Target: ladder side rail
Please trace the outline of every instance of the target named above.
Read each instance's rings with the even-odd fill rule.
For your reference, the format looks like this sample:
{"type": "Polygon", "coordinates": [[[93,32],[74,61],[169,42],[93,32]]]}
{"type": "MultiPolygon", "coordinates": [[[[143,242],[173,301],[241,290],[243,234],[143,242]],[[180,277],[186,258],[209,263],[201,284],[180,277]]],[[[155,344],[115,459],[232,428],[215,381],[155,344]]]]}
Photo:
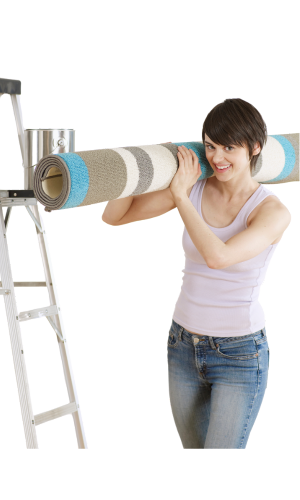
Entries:
{"type": "Polygon", "coordinates": [[[3,208],[0,206],[0,271],[3,288],[9,290],[9,293],[4,294],[4,299],[10,336],[13,359],[17,383],[23,423],[27,449],[38,448],[36,431],[28,381],[21,335],[20,325],[18,319],[18,314],[11,268],[7,243],[3,212],[3,208]]]}
{"type": "Polygon", "coordinates": [[[23,162],[23,166],[26,167],[25,162],[25,145],[24,130],[22,114],[21,107],[20,95],[14,94],[12,94],[11,97],[12,104],[16,123],[17,127],[19,141],[21,152],[23,162]]]}

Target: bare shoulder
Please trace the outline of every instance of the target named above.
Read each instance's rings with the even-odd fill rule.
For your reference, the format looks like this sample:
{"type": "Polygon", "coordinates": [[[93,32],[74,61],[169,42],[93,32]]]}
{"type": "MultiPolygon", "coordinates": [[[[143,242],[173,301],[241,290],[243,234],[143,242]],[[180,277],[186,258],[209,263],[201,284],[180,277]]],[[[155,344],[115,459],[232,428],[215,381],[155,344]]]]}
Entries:
{"type": "Polygon", "coordinates": [[[289,211],[285,205],[281,202],[277,196],[273,195],[269,195],[255,208],[251,214],[252,218],[249,217],[248,222],[248,228],[252,224],[257,222],[260,226],[262,220],[265,227],[265,224],[272,225],[276,230],[278,236],[272,243],[272,245],[278,243],[281,239],[285,231],[289,225],[291,221],[291,215],[289,211]]]}
{"type": "Polygon", "coordinates": [[[266,202],[269,203],[269,204],[272,209],[272,210],[276,210],[281,209],[283,214],[284,212],[289,214],[292,215],[292,213],[287,205],[280,200],[277,196],[268,196],[268,198],[266,198],[266,202]]]}
{"type": "Polygon", "coordinates": [[[291,215],[287,207],[281,202],[277,196],[273,195],[269,195],[257,206],[255,210],[253,210],[253,214],[251,219],[251,223],[256,220],[261,219],[261,216],[273,217],[274,220],[280,222],[283,232],[287,228],[291,221],[291,215]]]}

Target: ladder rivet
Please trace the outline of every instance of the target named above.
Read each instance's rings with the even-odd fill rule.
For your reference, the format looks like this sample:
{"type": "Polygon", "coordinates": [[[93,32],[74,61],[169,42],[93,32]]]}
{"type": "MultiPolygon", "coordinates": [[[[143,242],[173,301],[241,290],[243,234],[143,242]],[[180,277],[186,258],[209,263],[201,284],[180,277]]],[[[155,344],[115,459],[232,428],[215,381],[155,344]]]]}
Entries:
{"type": "Polygon", "coordinates": [[[17,193],[14,193],[14,196],[17,196],[17,193]]]}
{"type": "Polygon", "coordinates": [[[18,320],[18,316],[16,316],[17,321],[18,320]]]}
{"type": "Polygon", "coordinates": [[[21,350],[22,355],[23,354],[23,350],[21,350]]]}
{"type": "Polygon", "coordinates": [[[34,424],[34,420],[32,420],[32,424],[34,424]]]}

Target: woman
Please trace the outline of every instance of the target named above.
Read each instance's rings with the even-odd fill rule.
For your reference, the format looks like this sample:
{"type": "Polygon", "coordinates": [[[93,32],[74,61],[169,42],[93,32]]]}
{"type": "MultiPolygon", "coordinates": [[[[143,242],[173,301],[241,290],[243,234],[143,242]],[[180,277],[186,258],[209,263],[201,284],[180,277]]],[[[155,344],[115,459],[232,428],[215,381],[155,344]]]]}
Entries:
{"type": "Polygon", "coordinates": [[[198,180],[201,172],[196,154],[183,146],[178,148],[179,168],[170,185],[170,189],[185,226],[183,237],[183,244],[186,260],[182,287],[174,312],[168,340],[168,359],[170,400],[176,426],[184,448],[245,448],[263,399],[267,383],[269,363],[269,349],[265,326],[264,313],[258,301],[259,289],[274,251],[291,219],[289,211],[269,189],[252,179],[259,156],[267,137],[266,126],[259,112],[250,104],[240,99],[228,99],[211,110],[203,125],[202,140],[205,145],[206,157],[215,173],[208,179],[198,180]]]}

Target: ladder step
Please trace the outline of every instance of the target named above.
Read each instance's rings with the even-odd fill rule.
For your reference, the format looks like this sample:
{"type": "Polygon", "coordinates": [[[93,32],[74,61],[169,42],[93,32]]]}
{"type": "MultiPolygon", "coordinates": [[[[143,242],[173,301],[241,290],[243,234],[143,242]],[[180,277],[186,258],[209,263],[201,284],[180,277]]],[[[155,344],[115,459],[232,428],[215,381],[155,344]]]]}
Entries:
{"type": "Polygon", "coordinates": [[[18,317],[19,321],[24,321],[38,318],[46,316],[52,316],[58,314],[58,310],[56,304],[45,307],[22,312],[19,313],[18,317]]]}
{"type": "MultiPolygon", "coordinates": [[[[47,317],[48,320],[51,325],[62,342],[66,342],[66,340],[53,321],[50,317],[58,314],[58,309],[56,304],[41,308],[40,308],[32,310],[20,312],[17,318],[20,321],[25,321],[29,320],[43,317],[47,317]]],[[[0,293],[1,295],[1,290],[0,293]]]]}
{"type": "MultiPolygon", "coordinates": [[[[66,340],[53,321],[50,317],[51,316],[58,315],[58,309],[56,304],[41,308],[40,308],[32,310],[20,312],[17,318],[20,321],[25,321],[29,320],[43,317],[47,317],[48,320],[51,325],[62,342],[66,342],[66,340]]],[[[6,291],[4,290],[3,294],[6,291]]],[[[1,291],[0,289],[0,293],[1,295],[1,291]]]]}
{"type": "MultiPolygon", "coordinates": [[[[46,282],[14,282],[14,286],[17,287],[37,287],[46,286],[46,282]]],[[[0,281],[0,287],[2,287],[2,281],[0,281]]]]}
{"type": "Polygon", "coordinates": [[[25,280],[21,281],[14,281],[14,284],[15,288],[47,288],[46,285],[46,281],[42,280],[25,280]]]}
{"type": "Polygon", "coordinates": [[[39,425],[48,421],[51,420],[61,417],[65,415],[73,413],[77,411],[77,406],[76,402],[72,402],[70,403],[65,405],[46,412],[35,415],[34,416],[35,425],[39,425]]]}

